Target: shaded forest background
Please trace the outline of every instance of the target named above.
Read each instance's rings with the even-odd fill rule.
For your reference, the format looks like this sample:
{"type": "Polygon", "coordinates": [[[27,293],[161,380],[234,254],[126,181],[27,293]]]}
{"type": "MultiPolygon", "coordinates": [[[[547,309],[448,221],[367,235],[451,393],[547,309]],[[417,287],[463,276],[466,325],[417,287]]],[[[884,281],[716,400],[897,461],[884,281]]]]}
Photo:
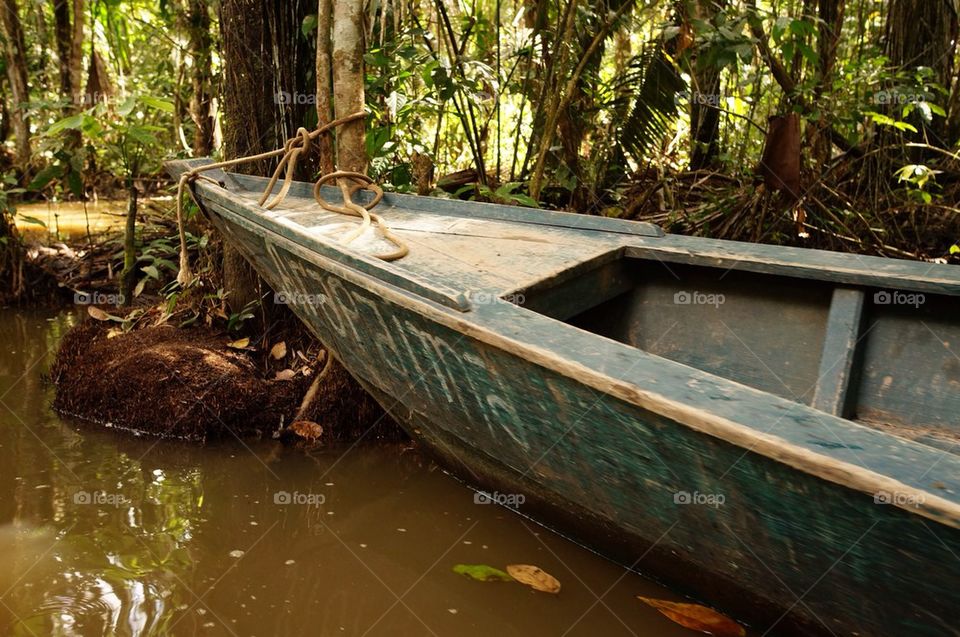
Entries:
{"type": "MultiPolygon", "coordinates": [[[[19,201],[123,198],[128,215],[127,232],[106,250],[109,277],[130,297],[152,287],[168,293],[176,271],[171,202],[153,207],[151,227],[141,199],[170,193],[161,162],[172,157],[235,156],[277,148],[299,128],[329,120],[348,83],[337,81],[337,70],[347,63],[363,64],[367,119],[363,138],[368,172],[388,190],[558,209],[659,223],[670,232],[924,259],[950,260],[959,249],[960,97],[957,69],[958,0],[374,0],[368,2],[219,0],[0,0],[3,53],[0,89],[0,175],[0,267],[7,297],[29,288],[22,239],[14,227],[19,201]],[[335,12],[356,9],[362,49],[357,59],[338,57],[335,12]],[[317,56],[317,43],[332,38],[333,60],[317,56]]],[[[205,255],[210,231],[195,219],[189,236],[196,259],[247,277],[231,254],[205,255]]],[[[304,179],[331,167],[318,155],[301,164],[304,179]]],[[[248,168],[263,174],[273,167],[266,164],[248,168]]],[[[233,299],[237,312],[252,301],[233,299]]]]}

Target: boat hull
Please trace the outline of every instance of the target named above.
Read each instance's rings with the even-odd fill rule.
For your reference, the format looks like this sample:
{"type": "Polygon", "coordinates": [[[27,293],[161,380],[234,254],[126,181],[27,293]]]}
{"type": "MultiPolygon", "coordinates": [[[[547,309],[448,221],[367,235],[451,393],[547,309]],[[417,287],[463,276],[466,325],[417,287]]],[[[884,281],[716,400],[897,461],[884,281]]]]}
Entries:
{"type": "Polygon", "coordinates": [[[748,622],[763,634],[919,636],[954,634],[960,608],[957,575],[960,570],[960,531],[894,506],[879,506],[871,495],[796,469],[768,456],[683,425],[672,418],[578,381],[575,374],[561,373],[485,338],[456,319],[436,321],[437,307],[425,301],[398,302],[403,295],[381,282],[369,281],[317,255],[290,239],[232,216],[228,208],[208,205],[214,223],[242,252],[296,314],[408,431],[471,485],[523,497],[519,511],[546,522],[637,571],[650,575],[748,622]]]}

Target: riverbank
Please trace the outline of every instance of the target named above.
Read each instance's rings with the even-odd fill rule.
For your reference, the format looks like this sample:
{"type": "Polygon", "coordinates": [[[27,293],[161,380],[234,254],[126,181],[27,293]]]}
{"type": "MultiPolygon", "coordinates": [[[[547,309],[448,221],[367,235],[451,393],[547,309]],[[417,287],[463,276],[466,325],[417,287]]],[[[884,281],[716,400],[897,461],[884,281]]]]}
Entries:
{"type": "MultiPolygon", "coordinates": [[[[275,339],[252,344],[249,338],[237,339],[217,329],[203,326],[184,328],[162,325],[124,332],[113,322],[88,319],[69,332],[63,339],[49,375],[57,391],[53,406],[61,414],[132,433],[203,442],[223,438],[279,438],[300,443],[321,444],[342,441],[403,440],[403,433],[336,361],[327,362],[325,352],[307,344],[305,351],[275,339]]],[[[90,314],[103,318],[105,310],[96,309],[90,314]]]]}

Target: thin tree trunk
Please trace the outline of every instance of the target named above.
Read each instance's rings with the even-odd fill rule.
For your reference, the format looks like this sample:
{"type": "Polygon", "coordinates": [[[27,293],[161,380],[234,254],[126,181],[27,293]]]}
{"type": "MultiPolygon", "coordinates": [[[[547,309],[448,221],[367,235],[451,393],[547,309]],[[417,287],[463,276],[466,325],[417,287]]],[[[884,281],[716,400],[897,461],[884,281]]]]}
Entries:
{"type": "Polygon", "coordinates": [[[212,110],[212,49],[211,22],[207,2],[203,0],[190,0],[188,8],[187,19],[189,27],[189,48],[193,63],[191,77],[193,93],[190,104],[190,113],[195,125],[193,152],[195,156],[209,156],[213,149],[213,140],[214,122],[212,110]]]}
{"type": "Polygon", "coordinates": [[[61,96],[69,100],[70,105],[74,104],[75,98],[70,65],[72,32],[68,0],[53,0],[54,25],[56,48],[57,49],[61,96]]]}
{"type": "Polygon", "coordinates": [[[70,53],[69,60],[72,91],[76,94],[80,91],[83,84],[83,75],[84,57],[83,53],[84,31],[84,23],[85,5],[84,0],[73,0],[72,5],[73,20],[71,30],[70,53]]]}
{"type": "MultiPolygon", "coordinates": [[[[819,0],[819,18],[818,59],[819,57],[818,80],[814,90],[814,102],[818,103],[822,96],[830,92],[845,12],[845,0],[819,0]]],[[[811,123],[809,128],[810,136],[809,143],[817,165],[822,165],[830,159],[832,146],[829,136],[829,123],[821,111],[819,121],[811,123]]]]}
{"type": "Polygon", "coordinates": [[[18,302],[25,292],[23,270],[24,257],[22,243],[18,235],[14,221],[6,212],[0,210],[0,303],[18,302]]]}
{"type": "Polygon", "coordinates": [[[16,144],[16,165],[25,171],[31,162],[30,125],[26,103],[30,100],[24,38],[16,0],[2,0],[0,23],[2,23],[8,76],[13,104],[13,127],[16,144]]]}
{"type": "Polygon", "coordinates": [[[132,302],[134,289],[136,284],[136,256],[135,233],[136,217],[138,209],[138,193],[133,179],[128,179],[127,185],[128,193],[128,208],[125,225],[124,240],[124,265],[119,278],[119,301],[118,305],[127,306],[132,302]]]}
{"type": "MultiPolygon", "coordinates": [[[[364,93],[363,58],[364,48],[362,22],[363,14],[362,4],[353,0],[333,0],[333,25],[332,48],[335,115],[339,118],[364,110],[364,93]]],[[[337,162],[340,169],[365,173],[367,163],[364,120],[358,120],[340,127],[337,146],[337,162]]]]}
{"type": "Polygon", "coordinates": [[[68,102],[67,112],[74,112],[80,109],[84,104],[82,95],[84,23],[84,0],[53,0],[54,26],[60,81],[61,96],[68,102]],[[71,20],[71,7],[73,15],[71,20]]]}
{"type": "Polygon", "coordinates": [[[0,76],[0,140],[6,140],[11,132],[11,118],[7,95],[7,85],[0,76]]]}
{"type": "MultiPolygon", "coordinates": [[[[333,106],[332,79],[332,63],[331,59],[332,49],[331,29],[332,25],[332,0],[318,0],[317,43],[316,66],[316,85],[318,127],[328,124],[332,119],[333,106]]],[[[320,161],[321,171],[326,174],[334,171],[334,148],[331,135],[322,135],[318,141],[320,148],[320,161]]]]}
{"type": "MultiPolygon", "coordinates": [[[[690,101],[690,129],[691,152],[690,169],[697,170],[709,166],[719,153],[719,114],[720,68],[715,64],[706,64],[695,52],[691,54],[690,72],[693,84],[690,101]]],[[[696,14],[694,18],[712,22],[720,11],[726,7],[726,0],[698,0],[695,6],[696,14]]]]}
{"type": "Polygon", "coordinates": [[[35,38],[36,44],[39,49],[38,60],[38,84],[42,86],[46,86],[48,82],[48,74],[50,42],[48,27],[43,4],[37,3],[32,3],[29,10],[34,23],[36,33],[35,38]]]}

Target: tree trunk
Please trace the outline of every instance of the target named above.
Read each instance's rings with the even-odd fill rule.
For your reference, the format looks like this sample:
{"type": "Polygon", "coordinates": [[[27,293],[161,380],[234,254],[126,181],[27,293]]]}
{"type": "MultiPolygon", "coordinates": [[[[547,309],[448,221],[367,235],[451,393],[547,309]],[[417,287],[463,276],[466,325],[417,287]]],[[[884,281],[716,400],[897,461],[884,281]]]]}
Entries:
{"type": "Polygon", "coordinates": [[[34,2],[29,5],[29,10],[35,29],[35,40],[40,51],[37,63],[37,75],[38,85],[43,86],[48,86],[48,70],[51,45],[45,12],[43,4],[34,2]]]}
{"type": "MultiPolygon", "coordinates": [[[[819,18],[818,55],[819,63],[818,78],[814,91],[814,103],[818,103],[823,96],[830,93],[839,42],[842,30],[846,0],[819,0],[818,12],[819,18]]],[[[830,125],[822,111],[818,121],[811,122],[808,131],[808,139],[815,166],[822,166],[831,159],[832,143],[829,135],[830,125]]]]}
{"type": "MultiPolygon", "coordinates": [[[[719,153],[719,95],[721,82],[720,69],[716,64],[707,64],[693,51],[690,62],[690,72],[693,86],[691,92],[689,105],[691,154],[690,169],[696,170],[708,167],[715,159],[719,153]]],[[[692,18],[712,22],[720,11],[726,7],[726,0],[698,0],[694,6],[696,13],[692,18]]]]}
{"type": "Polygon", "coordinates": [[[24,260],[23,247],[13,219],[6,211],[0,211],[0,305],[19,301],[25,292],[24,275],[24,260]]]}
{"type": "Polygon", "coordinates": [[[72,5],[73,21],[71,29],[70,52],[70,61],[69,61],[72,89],[74,93],[78,92],[83,84],[83,75],[84,57],[83,53],[84,31],[84,23],[85,5],[84,0],[73,0],[72,5]]]}
{"type": "Polygon", "coordinates": [[[16,143],[16,164],[22,171],[27,169],[31,160],[30,125],[26,103],[30,100],[24,38],[16,2],[15,0],[2,0],[0,24],[2,24],[8,76],[13,104],[13,127],[16,143]]]}
{"type": "MultiPolygon", "coordinates": [[[[332,119],[333,106],[332,97],[332,41],[331,37],[332,19],[332,0],[318,0],[317,42],[316,65],[316,87],[318,127],[328,124],[332,119]]],[[[318,141],[320,148],[320,166],[323,173],[331,173],[334,169],[334,153],[331,135],[321,135],[318,141]]]]}
{"type": "Polygon", "coordinates": [[[54,25],[56,48],[57,49],[61,96],[68,99],[70,104],[74,104],[74,92],[70,64],[72,32],[68,0],[53,0],[54,25]]]}
{"type": "MultiPolygon", "coordinates": [[[[338,119],[364,110],[364,82],[363,59],[364,47],[362,23],[363,5],[355,0],[333,0],[333,25],[332,48],[335,115],[338,119]]],[[[337,137],[337,161],[339,169],[365,173],[367,163],[364,120],[357,120],[340,127],[337,137]]]]}
{"type": "Polygon", "coordinates": [[[61,96],[68,101],[68,111],[73,112],[83,107],[82,87],[84,16],[84,4],[82,0],[53,0],[54,25],[56,45],[58,55],[61,96]],[[71,7],[72,5],[73,18],[71,22],[71,7]]]}
{"type": "MultiPolygon", "coordinates": [[[[954,0],[890,0],[886,29],[886,55],[894,66],[905,71],[911,71],[921,66],[933,68],[935,81],[949,89],[953,78],[953,68],[958,30],[958,18],[954,0]]],[[[942,118],[935,117],[932,122],[926,123],[918,118],[912,122],[918,129],[922,126],[921,135],[925,134],[931,144],[948,148],[952,147],[947,138],[947,122],[942,118]]]]}
{"type": "Polygon", "coordinates": [[[11,130],[11,116],[8,103],[6,85],[0,77],[0,140],[5,140],[9,137],[11,130]]]}
{"type": "Polygon", "coordinates": [[[127,179],[128,198],[128,209],[125,223],[124,242],[124,266],[119,277],[119,291],[118,306],[127,306],[133,301],[133,294],[136,283],[136,238],[135,233],[136,217],[138,210],[138,193],[133,179],[127,179]]]}
{"type": "MultiPolygon", "coordinates": [[[[317,9],[314,0],[290,0],[280,3],[269,3],[256,0],[224,0],[221,4],[220,22],[224,65],[223,113],[225,158],[232,158],[278,148],[308,121],[307,113],[315,108],[306,97],[315,94],[315,83],[306,81],[315,67],[315,54],[300,31],[302,20],[317,9]]],[[[273,167],[270,161],[239,165],[235,170],[258,174],[269,174],[273,167]]],[[[298,163],[298,177],[309,178],[316,168],[305,156],[298,163]]]]}
{"type": "Polygon", "coordinates": [[[213,149],[214,120],[212,110],[212,53],[213,43],[211,33],[211,22],[207,2],[203,0],[190,0],[188,8],[187,18],[189,33],[189,49],[193,62],[191,77],[193,93],[190,104],[190,113],[195,125],[193,152],[194,156],[209,156],[213,149]]]}
{"type": "MultiPolygon", "coordinates": [[[[220,14],[225,80],[223,94],[224,152],[225,158],[235,158],[278,148],[307,121],[307,113],[314,106],[300,96],[315,94],[315,83],[305,81],[315,64],[315,56],[300,31],[303,19],[317,9],[316,0],[291,0],[281,3],[269,3],[258,0],[222,0],[220,14]]],[[[223,260],[224,287],[229,291],[228,303],[232,311],[237,311],[249,302],[258,298],[266,287],[243,257],[230,244],[225,244],[223,260]]],[[[235,170],[258,174],[270,174],[274,164],[263,161],[236,166],[235,170]]],[[[298,163],[298,177],[303,178],[311,176],[317,165],[305,156],[298,163]]]]}

